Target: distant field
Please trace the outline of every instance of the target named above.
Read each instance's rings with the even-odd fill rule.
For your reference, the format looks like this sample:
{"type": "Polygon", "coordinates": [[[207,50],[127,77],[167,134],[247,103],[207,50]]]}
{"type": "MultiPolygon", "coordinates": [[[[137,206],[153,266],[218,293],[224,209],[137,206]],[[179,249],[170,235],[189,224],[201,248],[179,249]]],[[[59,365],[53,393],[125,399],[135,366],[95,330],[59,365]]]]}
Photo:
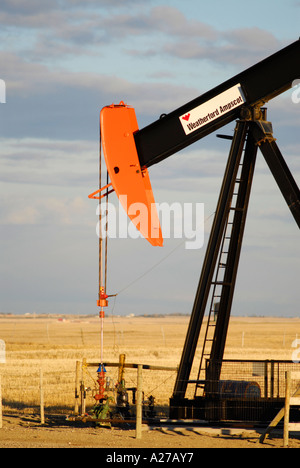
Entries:
{"type": "MultiPolygon", "coordinates": [[[[0,316],[0,339],[6,342],[6,364],[0,364],[0,372],[2,376],[4,404],[8,406],[21,405],[28,406],[37,404],[39,397],[39,372],[42,368],[45,381],[45,406],[61,408],[66,407],[72,408],[74,404],[75,361],[85,359],[89,362],[98,362],[100,358],[100,320],[96,317],[78,317],[68,316],[62,319],[52,316],[46,317],[0,316]]],[[[163,317],[106,317],[104,323],[104,361],[118,362],[120,353],[126,354],[126,362],[148,364],[173,367],[179,364],[188,325],[189,318],[181,316],[163,317]]],[[[292,359],[292,353],[296,350],[292,346],[296,339],[300,339],[300,319],[266,318],[239,318],[233,317],[230,323],[225,354],[226,359],[292,359]]],[[[161,405],[167,403],[172,393],[176,372],[143,371],[143,387],[146,396],[152,394],[161,405]]],[[[86,372],[85,378],[88,385],[93,388],[97,376],[93,367],[86,372]]],[[[125,379],[128,386],[135,386],[136,371],[126,370],[125,379]]],[[[117,380],[117,369],[109,368],[106,373],[115,381],[117,380]]],[[[200,347],[195,360],[200,355],[200,347]]],[[[196,373],[198,361],[194,370],[196,373]]]]}

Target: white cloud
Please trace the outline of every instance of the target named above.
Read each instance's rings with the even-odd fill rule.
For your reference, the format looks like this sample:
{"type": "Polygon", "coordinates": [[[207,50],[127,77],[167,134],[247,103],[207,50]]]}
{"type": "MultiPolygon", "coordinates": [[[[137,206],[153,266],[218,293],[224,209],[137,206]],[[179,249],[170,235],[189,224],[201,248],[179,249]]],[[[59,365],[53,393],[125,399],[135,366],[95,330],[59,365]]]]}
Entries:
{"type": "Polygon", "coordinates": [[[205,59],[217,64],[230,63],[240,65],[251,64],[280,48],[280,43],[271,32],[255,27],[251,27],[230,31],[224,30],[219,31],[213,25],[194,19],[188,19],[184,12],[173,6],[162,5],[152,7],[151,3],[139,8],[122,10],[122,2],[114,2],[115,8],[112,14],[109,2],[86,2],[85,7],[81,1],[70,2],[68,9],[66,3],[60,4],[50,2],[40,3],[38,8],[33,7],[37,1],[33,0],[25,9],[17,0],[13,9],[6,1],[0,17],[0,21],[4,26],[5,34],[11,28],[30,33],[31,39],[28,44],[24,40],[18,44],[15,38],[14,43],[21,52],[33,62],[49,63],[54,59],[58,60],[77,56],[82,58],[88,55],[102,56],[106,64],[105,52],[112,46],[112,51],[122,49],[130,54],[149,55],[167,55],[181,59],[205,59]],[[135,41],[136,36],[147,38],[147,42],[135,41]]]}
{"type": "Polygon", "coordinates": [[[79,226],[84,223],[87,226],[96,226],[96,219],[88,218],[91,213],[88,200],[84,200],[81,196],[76,196],[72,198],[64,196],[59,197],[42,195],[33,190],[21,198],[16,194],[9,197],[4,196],[0,201],[1,220],[0,225],[28,225],[61,226],[68,225],[79,226]]]}
{"type": "Polygon", "coordinates": [[[284,46],[274,35],[264,30],[257,28],[246,28],[244,29],[219,32],[213,40],[205,41],[198,40],[196,35],[192,41],[189,38],[174,42],[166,40],[162,50],[166,53],[182,59],[206,60],[213,63],[219,65],[246,67],[253,65],[260,60],[275,52],[284,46]]]}
{"type": "Polygon", "coordinates": [[[218,34],[212,26],[196,20],[188,20],[182,11],[176,8],[168,6],[160,6],[150,9],[148,12],[130,13],[119,15],[117,14],[112,17],[104,19],[104,28],[112,32],[113,37],[127,37],[131,35],[142,35],[162,33],[170,36],[179,37],[202,38],[211,40],[216,38],[218,34]]]}
{"type": "MultiPolygon", "coordinates": [[[[18,224],[16,225],[23,224],[37,224],[39,221],[39,213],[36,207],[30,206],[20,207],[20,205],[17,209],[13,208],[14,209],[9,209],[8,213],[2,217],[2,224],[18,224]]],[[[3,204],[3,200],[2,202],[1,204],[3,204]]]]}
{"type": "Polygon", "coordinates": [[[96,207],[87,196],[95,190],[98,180],[98,147],[97,142],[81,141],[57,141],[45,139],[7,139],[1,138],[2,158],[1,182],[3,193],[0,203],[1,219],[1,225],[20,225],[24,224],[35,225],[80,225],[85,224],[91,226],[96,225],[96,219],[94,215],[96,207]]]}

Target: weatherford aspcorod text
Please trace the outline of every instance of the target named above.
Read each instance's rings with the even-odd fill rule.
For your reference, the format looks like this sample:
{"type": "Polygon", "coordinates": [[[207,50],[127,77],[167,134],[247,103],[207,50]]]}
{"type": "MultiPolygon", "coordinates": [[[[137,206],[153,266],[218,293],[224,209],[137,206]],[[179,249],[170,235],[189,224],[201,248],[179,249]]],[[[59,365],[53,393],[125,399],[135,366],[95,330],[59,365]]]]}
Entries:
{"type": "Polygon", "coordinates": [[[237,84],[224,92],[184,114],[180,116],[180,121],[184,130],[187,135],[201,127],[217,119],[221,116],[238,107],[245,103],[245,100],[242,89],[241,84],[237,84]]]}
{"type": "Polygon", "coordinates": [[[193,458],[193,452],[167,452],[159,451],[149,453],[145,452],[142,454],[127,454],[114,452],[111,454],[107,455],[106,460],[107,463],[131,463],[135,466],[141,462],[160,463],[190,463],[193,458]]]}
{"type": "MultiPolygon", "coordinates": [[[[219,106],[219,111],[217,107],[216,110],[212,112],[210,112],[205,116],[203,118],[199,118],[196,122],[194,122],[187,124],[187,126],[190,131],[197,128],[210,121],[215,119],[221,115],[222,114],[227,112],[233,108],[243,103],[243,99],[240,95],[238,98],[234,100],[223,106],[219,106]]],[[[186,117],[187,120],[189,117],[189,113],[186,117]]]]}

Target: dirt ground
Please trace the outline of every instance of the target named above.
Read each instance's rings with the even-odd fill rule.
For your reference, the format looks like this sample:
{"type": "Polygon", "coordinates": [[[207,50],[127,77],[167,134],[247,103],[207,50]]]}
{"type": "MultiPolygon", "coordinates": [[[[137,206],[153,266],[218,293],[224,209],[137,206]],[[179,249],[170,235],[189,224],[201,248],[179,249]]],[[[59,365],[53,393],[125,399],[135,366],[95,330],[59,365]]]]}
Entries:
{"type": "MultiPolygon", "coordinates": [[[[136,440],[135,427],[125,429],[118,427],[111,428],[97,427],[83,423],[69,422],[62,416],[51,416],[45,419],[45,424],[41,425],[38,417],[30,415],[4,414],[3,413],[3,426],[0,430],[0,448],[102,448],[113,452],[117,449],[133,449],[166,449],[162,452],[175,448],[179,453],[186,449],[217,448],[283,448],[282,434],[278,432],[272,434],[266,438],[263,444],[259,443],[260,432],[252,429],[196,427],[187,426],[175,427],[170,426],[152,427],[143,424],[142,437],[136,440]]],[[[290,435],[289,448],[300,448],[300,436],[290,435]]]]}

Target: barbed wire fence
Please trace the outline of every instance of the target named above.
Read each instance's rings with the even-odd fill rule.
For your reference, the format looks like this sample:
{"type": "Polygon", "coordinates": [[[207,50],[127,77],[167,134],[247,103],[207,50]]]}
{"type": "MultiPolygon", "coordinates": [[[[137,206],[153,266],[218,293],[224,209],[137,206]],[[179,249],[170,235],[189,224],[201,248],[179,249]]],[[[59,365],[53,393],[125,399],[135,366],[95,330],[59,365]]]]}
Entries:
{"type": "Polygon", "coordinates": [[[74,371],[70,371],[62,373],[59,371],[46,371],[38,367],[29,371],[20,371],[16,372],[0,369],[1,388],[0,393],[1,397],[0,402],[2,416],[5,409],[8,412],[16,412],[24,414],[30,414],[39,417],[43,424],[45,421],[45,411],[48,414],[67,414],[74,406],[74,371]]]}
{"type": "MultiPolygon", "coordinates": [[[[0,415],[4,413],[14,413],[30,415],[44,424],[45,416],[56,415],[66,416],[73,414],[78,393],[76,386],[76,362],[73,369],[64,372],[44,369],[38,366],[30,370],[18,368],[16,371],[9,369],[0,368],[0,415]]],[[[143,399],[146,403],[148,398],[153,396],[157,404],[156,410],[162,415],[167,416],[166,410],[170,393],[174,383],[176,372],[155,371],[155,377],[152,371],[143,371],[143,399]]],[[[95,405],[92,390],[97,378],[96,369],[89,369],[80,376],[80,381],[84,382],[87,396],[87,411],[95,405]]],[[[136,369],[126,369],[126,383],[131,387],[137,387],[137,378],[136,369]]],[[[116,370],[110,369],[109,374],[114,386],[117,382],[117,367],[116,370]]]]}

